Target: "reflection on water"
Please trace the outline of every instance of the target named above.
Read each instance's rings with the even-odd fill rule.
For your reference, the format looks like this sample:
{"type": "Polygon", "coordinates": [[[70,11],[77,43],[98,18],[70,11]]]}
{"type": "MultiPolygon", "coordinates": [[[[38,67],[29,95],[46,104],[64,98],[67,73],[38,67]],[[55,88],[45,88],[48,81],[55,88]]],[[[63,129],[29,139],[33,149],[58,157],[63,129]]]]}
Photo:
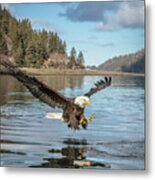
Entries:
{"type": "Polygon", "coordinates": [[[86,140],[84,139],[80,140],[80,141],[76,139],[68,139],[63,142],[65,144],[67,144],[67,146],[61,149],[51,149],[47,152],[54,154],[56,154],[61,157],[57,158],[46,158],[43,160],[49,161],[40,165],[30,167],[45,167],[62,168],[84,168],[88,167],[88,166],[87,162],[91,162],[91,166],[100,168],[98,167],[106,168],[104,169],[110,168],[109,164],[104,163],[100,163],[94,162],[96,163],[89,161],[85,161],[86,159],[87,145],[88,145],[86,140]]]}
{"type": "MultiPolygon", "coordinates": [[[[51,111],[57,112],[62,110],[57,109],[53,109],[35,99],[18,81],[10,77],[0,77],[0,83],[1,87],[0,92],[1,116],[1,165],[4,166],[27,167],[36,167],[79,168],[88,168],[88,166],[77,166],[76,162],[91,162],[89,168],[112,169],[144,169],[144,78],[126,78],[114,77],[112,86],[103,91],[96,94],[91,98],[91,106],[85,109],[86,116],[90,116],[90,114],[94,113],[95,117],[94,121],[90,123],[87,130],[74,131],[67,128],[67,126],[58,120],[50,120],[45,118],[46,114],[51,111]]],[[[51,87],[58,90],[65,95],[69,97],[77,96],[85,93],[93,84],[93,83],[102,78],[101,76],[39,76],[38,78],[40,79],[51,87]]]]}
{"type": "MultiPolygon", "coordinates": [[[[84,77],[82,76],[69,76],[69,78],[66,76],[39,76],[38,78],[43,82],[45,82],[48,86],[53,88],[57,90],[62,90],[62,93],[64,93],[64,90],[67,88],[73,89],[78,88],[82,88],[84,77]]],[[[3,77],[4,76],[0,77],[0,104],[3,104],[8,102],[9,98],[10,97],[6,95],[10,93],[14,93],[18,92],[18,94],[19,99],[24,100],[28,98],[30,98],[29,93],[24,93],[26,94],[21,93],[21,95],[19,92],[25,92],[26,90],[27,89],[23,86],[15,79],[11,77],[7,76],[3,77]]],[[[13,96],[12,98],[14,98],[13,96]]]]}
{"type": "Polygon", "coordinates": [[[136,87],[134,86],[139,87],[144,87],[144,82],[145,84],[144,79],[143,77],[115,77],[114,80],[115,78],[114,84],[115,86],[119,86],[120,87],[121,86],[126,87],[130,86],[128,87],[136,87]]]}
{"type": "Polygon", "coordinates": [[[84,160],[86,158],[84,154],[85,152],[85,146],[87,145],[87,141],[86,140],[78,141],[75,139],[68,139],[62,143],[67,144],[67,146],[61,149],[50,149],[48,152],[52,154],[56,154],[62,158],[47,158],[43,159],[49,161],[38,166],[34,166],[37,167],[45,167],[62,168],[72,168],[77,167],[74,165],[74,161],[77,160],[84,160]],[[81,145],[79,148],[78,145],[81,145]]]}

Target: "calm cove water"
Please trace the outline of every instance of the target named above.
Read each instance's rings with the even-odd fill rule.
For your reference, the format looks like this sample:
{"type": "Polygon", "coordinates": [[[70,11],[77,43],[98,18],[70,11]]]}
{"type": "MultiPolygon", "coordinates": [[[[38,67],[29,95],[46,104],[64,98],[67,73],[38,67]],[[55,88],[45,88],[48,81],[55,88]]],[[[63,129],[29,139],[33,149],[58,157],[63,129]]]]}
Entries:
{"type": "MultiPolygon", "coordinates": [[[[85,113],[87,117],[94,113],[95,118],[88,126],[87,130],[82,129],[78,131],[68,129],[66,125],[58,120],[45,119],[46,114],[50,112],[61,112],[61,109],[53,109],[42,103],[33,97],[18,81],[11,77],[0,77],[0,93],[1,115],[1,166],[18,167],[43,167],[66,168],[73,168],[77,167],[74,162],[78,161],[83,162],[88,161],[92,162],[92,165],[80,167],[83,168],[111,169],[144,169],[144,161],[145,157],[144,146],[144,78],[127,78],[113,77],[112,86],[92,96],[91,101],[91,106],[85,108],[85,113]]],[[[49,85],[51,87],[58,90],[63,94],[69,97],[73,97],[84,94],[96,81],[103,78],[102,76],[39,76],[38,78],[49,85]]]]}

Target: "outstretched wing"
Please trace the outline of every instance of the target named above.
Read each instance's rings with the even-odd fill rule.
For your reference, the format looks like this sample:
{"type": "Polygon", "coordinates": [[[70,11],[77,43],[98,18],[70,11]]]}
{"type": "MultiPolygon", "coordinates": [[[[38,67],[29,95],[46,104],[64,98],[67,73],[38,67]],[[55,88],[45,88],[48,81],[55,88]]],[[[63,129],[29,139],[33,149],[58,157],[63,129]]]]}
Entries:
{"type": "Polygon", "coordinates": [[[91,96],[95,93],[111,85],[112,78],[110,77],[105,77],[105,79],[103,80],[101,80],[97,82],[93,85],[95,85],[95,87],[92,87],[88,92],[83,95],[89,97],[91,96]]]}
{"type": "Polygon", "coordinates": [[[27,74],[21,70],[11,62],[10,62],[6,56],[0,56],[0,64],[4,66],[5,68],[5,70],[0,70],[0,73],[10,75],[14,77],[21,82],[22,82],[23,85],[28,88],[28,89],[32,94],[34,96],[43,102],[47,104],[52,107],[56,107],[64,109],[69,102],[71,100],[65,97],[57,91],[50,88],[46,85],[44,84],[36,78],[27,74]]]}

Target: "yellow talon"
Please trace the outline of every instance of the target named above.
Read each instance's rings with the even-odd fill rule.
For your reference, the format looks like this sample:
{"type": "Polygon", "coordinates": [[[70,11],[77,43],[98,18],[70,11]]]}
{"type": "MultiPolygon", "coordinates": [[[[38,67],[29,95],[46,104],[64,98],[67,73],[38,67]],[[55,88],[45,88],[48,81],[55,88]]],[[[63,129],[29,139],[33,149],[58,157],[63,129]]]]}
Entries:
{"type": "Polygon", "coordinates": [[[89,161],[87,161],[83,164],[86,166],[90,166],[91,164],[91,162],[89,161]]]}
{"type": "Polygon", "coordinates": [[[80,124],[82,124],[84,120],[84,118],[83,116],[80,120],[80,124]]]}
{"type": "Polygon", "coordinates": [[[94,116],[95,115],[91,115],[87,120],[87,122],[91,122],[93,120],[94,116]]]}
{"type": "Polygon", "coordinates": [[[87,120],[84,116],[80,119],[79,123],[83,126],[86,126],[87,124],[88,123],[92,121],[94,117],[94,115],[91,115],[87,120]]]}

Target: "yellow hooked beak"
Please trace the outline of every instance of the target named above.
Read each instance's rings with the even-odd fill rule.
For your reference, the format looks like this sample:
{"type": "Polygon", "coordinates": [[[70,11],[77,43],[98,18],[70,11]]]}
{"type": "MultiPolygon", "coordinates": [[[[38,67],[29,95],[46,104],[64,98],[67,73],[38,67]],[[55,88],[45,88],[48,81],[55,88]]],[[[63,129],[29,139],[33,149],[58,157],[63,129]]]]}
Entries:
{"type": "Polygon", "coordinates": [[[85,105],[90,106],[90,101],[89,100],[85,102],[85,105]]]}

